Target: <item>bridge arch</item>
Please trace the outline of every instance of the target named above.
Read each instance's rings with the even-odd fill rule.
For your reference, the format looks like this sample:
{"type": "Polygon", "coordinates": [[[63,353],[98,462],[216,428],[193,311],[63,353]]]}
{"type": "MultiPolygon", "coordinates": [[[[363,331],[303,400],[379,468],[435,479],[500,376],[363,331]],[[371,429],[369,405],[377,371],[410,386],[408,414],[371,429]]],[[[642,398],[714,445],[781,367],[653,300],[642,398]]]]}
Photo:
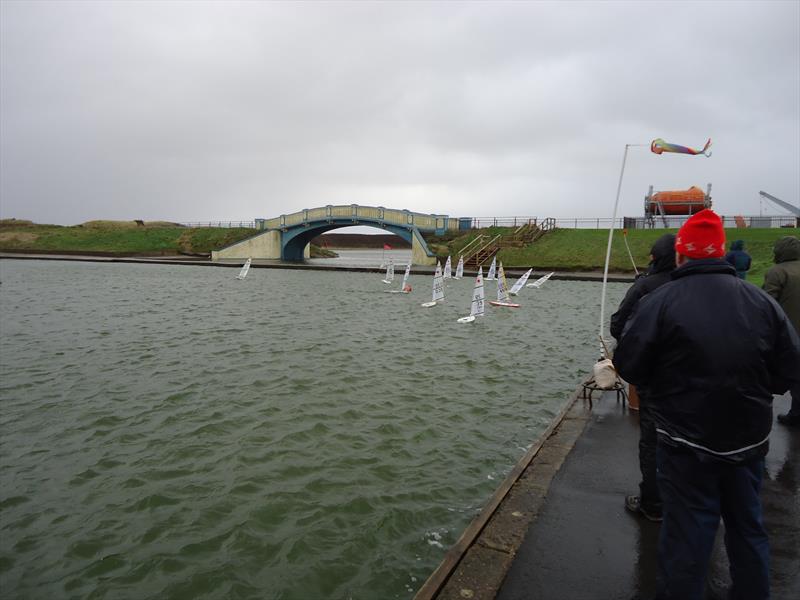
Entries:
{"type": "MultiPolygon", "coordinates": [[[[305,249],[311,241],[319,235],[336,229],[354,226],[351,222],[344,224],[330,224],[311,226],[302,229],[298,228],[285,232],[282,238],[282,260],[292,261],[303,260],[305,249]]],[[[372,225],[399,236],[413,246],[413,231],[408,229],[392,225],[372,225]]],[[[366,221],[361,221],[358,225],[371,225],[366,221]]]]}
{"type": "Polygon", "coordinates": [[[364,225],[386,230],[410,242],[412,246],[412,263],[419,265],[435,264],[435,256],[428,248],[422,235],[423,231],[442,234],[450,230],[457,230],[469,227],[471,219],[457,219],[442,215],[415,213],[410,211],[358,205],[330,205],[323,207],[304,210],[270,219],[256,219],[256,225],[262,232],[212,253],[212,260],[240,259],[249,257],[279,259],[289,261],[302,261],[312,239],[321,234],[339,228],[364,225]]]}

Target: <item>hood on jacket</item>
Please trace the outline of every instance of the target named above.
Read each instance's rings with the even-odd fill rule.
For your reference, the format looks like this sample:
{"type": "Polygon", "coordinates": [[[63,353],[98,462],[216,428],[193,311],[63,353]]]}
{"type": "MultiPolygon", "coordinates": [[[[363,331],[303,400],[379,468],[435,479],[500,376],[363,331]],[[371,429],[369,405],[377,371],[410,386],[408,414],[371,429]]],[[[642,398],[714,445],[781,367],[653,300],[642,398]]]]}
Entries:
{"type": "Polygon", "coordinates": [[[730,250],[733,251],[739,250],[740,251],[744,249],[744,241],[742,240],[737,240],[731,243],[730,250]]]}
{"type": "Polygon", "coordinates": [[[664,234],[656,240],[649,253],[653,256],[649,269],[649,274],[667,271],[671,271],[676,268],[675,259],[675,242],[676,236],[673,234],[664,234]]]}
{"type": "Polygon", "coordinates": [[[778,263],[800,259],[800,239],[793,236],[787,236],[779,239],[775,242],[774,249],[774,262],[778,263]]]}

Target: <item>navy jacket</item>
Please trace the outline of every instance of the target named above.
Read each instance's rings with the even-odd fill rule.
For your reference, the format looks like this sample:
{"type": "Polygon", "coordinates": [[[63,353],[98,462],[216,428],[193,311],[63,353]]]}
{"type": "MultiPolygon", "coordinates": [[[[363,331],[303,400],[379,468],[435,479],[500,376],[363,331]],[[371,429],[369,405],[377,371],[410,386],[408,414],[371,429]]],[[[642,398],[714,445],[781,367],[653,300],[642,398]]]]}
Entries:
{"type": "Polygon", "coordinates": [[[739,277],[745,280],[746,276],[746,272],[751,268],[751,258],[749,254],[744,251],[744,242],[740,240],[737,240],[732,243],[730,250],[725,256],[725,260],[735,268],[739,277]]]}
{"type": "Polygon", "coordinates": [[[772,422],[772,394],[783,394],[791,384],[800,383],[800,339],[783,311],[774,299],[758,288],[736,277],[735,269],[722,259],[703,259],[689,262],[672,272],[672,281],[642,298],[625,328],[614,356],[614,363],[623,378],[637,385],[646,384],[659,435],[663,442],[723,460],[738,462],[766,454],[772,422]]]}
{"type": "Polygon", "coordinates": [[[610,333],[615,339],[619,340],[628,319],[639,300],[645,295],[671,280],[670,272],[675,269],[675,252],[674,248],[675,234],[665,234],[658,239],[652,247],[650,253],[653,259],[647,272],[638,278],[627,292],[617,311],[610,318],[610,333]]]}

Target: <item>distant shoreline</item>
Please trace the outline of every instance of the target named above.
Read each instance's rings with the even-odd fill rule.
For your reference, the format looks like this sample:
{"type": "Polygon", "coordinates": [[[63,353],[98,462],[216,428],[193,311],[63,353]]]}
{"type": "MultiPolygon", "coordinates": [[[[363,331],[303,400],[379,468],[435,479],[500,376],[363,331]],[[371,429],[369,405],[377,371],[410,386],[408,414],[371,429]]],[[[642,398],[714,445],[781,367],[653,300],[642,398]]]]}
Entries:
{"type": "MultiPolygon", "coordinates": [[[[185,266],[198,266],[232,268],[241,268],[241,261],[224,262],[186,256],[162,256],[144,257],[100,256],[87,253],[69,255],[62,253],[28,253],[1,251],[0,259],[88,262],[185,266]]],[[[257,259],[252,262],[251,269],[273,269],[376,273],[383,272],[379,267],[361,267],[338,265],[327,265],[303,263],[290,263],[277,260],[257,259]]],[[[550,278],[554,280],[602,282],[602,272],[557,270],[552,270],[555,274],[550,278]]],[[[607,281],[619,283],[630,283],[634,281],[634,274],[609,273],[607,281]]],[[[435,268],[420,266],[411,268],[411,273],[415,275],[431,275],[435,268]]],[[[506,269],[507,275],[518,276],[528,269],[519,268],[506,269]]],[[[532,277],[538,277],[551,269],[536,269],[532,277]]],[[[465,277],[475,276],[477,272],[466,270],[465,277]]]]}

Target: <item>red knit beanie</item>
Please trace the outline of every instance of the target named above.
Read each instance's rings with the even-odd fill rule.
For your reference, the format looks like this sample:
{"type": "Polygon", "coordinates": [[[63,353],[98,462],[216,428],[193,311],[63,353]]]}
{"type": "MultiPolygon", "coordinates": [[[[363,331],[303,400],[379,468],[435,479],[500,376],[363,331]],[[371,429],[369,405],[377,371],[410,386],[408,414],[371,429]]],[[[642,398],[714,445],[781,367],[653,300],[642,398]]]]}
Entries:
{"type": "Polygon", "coordinates": [[[679,230],[675,242],[675,250],[680,254],[693,259],[722,257],[725,253],[725,234],[720,217],[710,209],[704,209],[689,218],[679,230]]]}

